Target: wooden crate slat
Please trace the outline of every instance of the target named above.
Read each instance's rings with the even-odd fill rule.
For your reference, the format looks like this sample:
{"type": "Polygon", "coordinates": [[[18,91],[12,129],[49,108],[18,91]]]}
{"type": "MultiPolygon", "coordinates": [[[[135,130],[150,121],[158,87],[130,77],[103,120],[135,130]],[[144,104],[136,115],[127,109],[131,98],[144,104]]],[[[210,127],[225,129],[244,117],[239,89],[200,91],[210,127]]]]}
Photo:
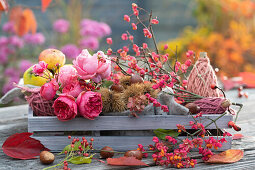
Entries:
{"type": "MultiPolygon", "coordinates": [[[[29,116],[28,123],[28,132],[41,131],[79,131],[114,130],[146,130],[162,128],[163,129],[177,129],[176,124],[188,125],[190,121],[194,121],[192,116],[185,116],[169,115],[165,116],[155,115],[142,115],[138,118],[126,116],[99,116],[94,120],[90,120],[83,118],[79,117],[72,120],[66,121],[60,121],[54,116],[29,116]]],[[[232,115],[227,115],[217,120],[217,124],[218,128],[228,128],[227,123],[233,119],[232,115]]],[[[202,120],[203,124],[206,125],[212,121],[206,118],[215,119],[221,115],[203,115],[202,120]]],[[[215,124],[213,123],[206,129],[216,129],[215,124]]]]}
{"type": "MultiPolygon", "coordinates": [[[[143,144],[144,146],[148,146],[149,144],[153,144],[152,140],[152,136],[102,136],[98,137],[93,137],[94,139],[94,145],[95,149],[99,150],[105,146],[109,146],[113,148],[114,150],[119,151],[124,151],[136,149],[138,146],[138,144],[143,144]]],[[[41,141],[42,144],[53,152],[61,152],[66,145],[70,144],[70,140],[67,139],[67,136],[40,136],[42,137],[36,136],[31,136],[34,138],[41,141]]],[[[231,148],[232,141],[232,137],[225,137],[228,142],[223,144],[222,148],[219,148],[218,151],[223,151],[231,148]]],[[[185,137],[178,137],[181,139],[187,138],[185,137]]],[[[92,137],[86,137],[87,140],[91,138],[92,137]]]]}

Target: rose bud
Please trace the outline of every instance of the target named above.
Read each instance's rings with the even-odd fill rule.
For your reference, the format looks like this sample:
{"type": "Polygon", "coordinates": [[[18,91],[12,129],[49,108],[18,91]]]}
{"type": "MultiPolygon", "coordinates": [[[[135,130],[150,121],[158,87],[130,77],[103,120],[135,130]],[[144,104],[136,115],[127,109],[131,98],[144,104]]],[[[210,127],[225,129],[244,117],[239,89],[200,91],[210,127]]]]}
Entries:
{"type": "Polygon", "coordinates": [[[55,158],[54,154],[53,154],[50,152],[46,151],[42,151],[40,154],[40,159],[41,163],[45,164],[49,164],[53,163],[55,158]]]}
{"type": "Polygon", "coordinates": [[[143,155],[142,151],[138,150],[131,150],[126,152],[125,152],[124,156],[127,157],[134,157],[139,160],[142,160],[143,156],[143,155]]]}
{"type": "Polygon", "coordinates": [[[107,146],[105,146],[105,147],[101,149],[100,154],[101,157],[105,159],[108,158],[112,158],[114,156],[114,152],[112,151],[114,151],[111,147],[107,146]]]}
{"type": "Polygon", "coordinates": [[[47,100],[51,100],[55,97],[56,93],[56,92],[59,88],[59,86],[55,79],[54,79],[48,83],[46,83],[42,86],[40,90],[40,94],[43,98],[47,100]]]}

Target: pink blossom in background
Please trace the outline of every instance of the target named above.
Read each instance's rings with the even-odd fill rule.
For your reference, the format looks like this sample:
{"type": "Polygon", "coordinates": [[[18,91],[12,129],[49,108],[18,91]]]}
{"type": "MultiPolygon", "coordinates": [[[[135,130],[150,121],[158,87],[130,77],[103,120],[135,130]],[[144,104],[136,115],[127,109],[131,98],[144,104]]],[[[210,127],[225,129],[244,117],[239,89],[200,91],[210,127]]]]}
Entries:
{"type": "Polygon", "coordinates": [[[107,36],[111,34],[111,30],[110,26],[105,23],[101,22],[98,22],[93,20],[87,19],[85,19],[81,21],[80,26],[81,28],[80,33],[82,36],[91,37],[91,36],[94,37],[101,38],[105,36],[107,36]]]}
{"type": "Polygon", "coordinates": [[[72,83],[76,80],[77,80],[77,76],[78,78],[76,71],[76,69],[71,65],[64,65],[64,66],[60,68],[58,78],[58,82],[61,83],[61,87],[63,87],[67,85],[67,84],[71,84],[72,83]]]}
{"type": "Polygon", "coordinates": [[[95,75],[98,67],[98,61],[97,56],[93,55],[93,56],[90,55],[87,49],[84,49],[79,56],[77,56],[75,60],[74,59],[73,64],[77,71],[78,76],[83,79],[85,80],[90,79],[95,75]]]}
{"type": "Polygon", "coordinates": [[[8,77],[15,78],[13,77],[17,78],[15,77],[19,78],[20,73],[18,72],[16,68],[10,67],[9,67],[5,69],[4,74],[7,78],[8,77]]]}
{"type": "Polygon", "coordinates": [[[14,36],[10,36],[9,39],[9,44],[13,46],[18,48],[22,48],[24,45],[23,40],[22,39],[15,35],[14,36]]]}
{"type": "Polygon", "coordinates": [[[68,23],[70,22],[64,19],[60,19],[56,20],[53,24],[53,28],[56,32],[61,33],[65,33],[69,30],[69,26],[70,24],[68,23]]]}
{"type": "Polygon", "coordinates": [[[102,111],[103,105],[102,107],[102,103],[101,94],[100,93],[91,91],[86,91],[88,92],[82,91],[84,92],[81,92],[76,101],[78,107],[79,113],[82,116],[88,119],[92,120],[99,116],[99,115],[102,111]]]}
{"type": "Polygon", "coordinates": [[[7,22],[3,25],[2,30],[7,33],[11,33],[9,34],[15,33],[14,23],[11,21],[9,22],[7,22]]]}
{"type": "Polygon", "coordinates": [[[27,60],[21,60],[19,64],[19,68],[21,73],[25,72],[28,68],[30,68],[33,64],[31,61],[27,60]]]}
{"type": "Polygon", "coordinates": [[[68,44],[64,46],[61,48],[61,50],[65,55],[67,58],[72,59],[76,58],[80,53],[80,51],[78,47],[76,45],[72,44],[68,44]]]}
{"type": "Polygon", "coordinates": [[[3,50],[0,49],[0,64],[4,64],[7,63],[8,59],[8,55],[5,53],[1,52],[3,50]]]}
{"type": "Polygon", "coordinates": [[[105,52],[99,51],[93,56],[96,56],[98,59],[98,68],[96,74],[93,78],[93,82],[94,81],[97,83],[101,81],[103,79],[105,79],[109,77],[111,73],[111,61],[109,57],[108,59],[108,56],[103,53],[105,52]]]}
{"type": "Polygon", "coordinates": [[[5,45],[9,45],[8,44],[9,41],[7,37],[2,36],[1,38],[0,36],[0,48],[5,45]]]}
{"type": "Polygon", "coordinates": [[[14,82],[10,82],[10,81],[6,83],[5,83],[2,89],[2,93],[5,94],[6,93],[13,88],[14,88],[13,83],[14,82]]]}
{"type": "Polygon", "coordinates": [[[41,33],[37,33],[33,34],[27,34],[24,36],[24,40],[27,44],[34,45],[41,45],[45,43],[45,36],[41,33]]]}
{"type": "Polygon", "coordinates": [[[44,61],[40,61],[39,63],[34,65],[32,69],[33,69],[33,73],[38,74],[36,75],[43,76],[44,75],[44,71],[47,69],[48,63],[47,65],[44,61]]]}
{"type": "Polygon", "coordinates": [[[95,50],[99,48],[99,42],[97,38],[93,37],[89,37],[87,38],[83,38],[80,42],[79,44],[81,48],[85,48],[93,50],[95,50]]]}

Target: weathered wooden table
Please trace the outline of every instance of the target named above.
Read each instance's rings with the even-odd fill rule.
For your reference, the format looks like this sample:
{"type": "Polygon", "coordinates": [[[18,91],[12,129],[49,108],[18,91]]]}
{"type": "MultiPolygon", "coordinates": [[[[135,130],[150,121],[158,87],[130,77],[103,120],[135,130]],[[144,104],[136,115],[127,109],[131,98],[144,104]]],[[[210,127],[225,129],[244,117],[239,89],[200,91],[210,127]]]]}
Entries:
{"type": "MultiPolygon", "coordinates": [[[[242,129],[241,133],[244,135],[244,138],[238,140],[234,140],[232,148],[235,149],[244,149],[244,155],[243,159],[238,162],[231,164],[217,164],[211,165],[205,164],[198,158],[198,165],[196,165],[196,169],[208,169],[206,170],[215,169],[232,169],[230,170],[239,169],[255,169],[255,89],[244,90],[250,93],[248,99],[243,98],[241,99],[237,98],[237,91],[231,91],[227,92],[227,97],[231,99],[231,101],[236,102],[243,103],[244,107],[239,116],[238,123],[242,129]]],[[[28,105],[17,106],[4,108],[0,108],[0,145],[2,145],[6,138],[15,133],[27,132],[27,121],[28,105]]],[[[49,166],[40,164],[39,159],[27,160],[20,160],[14,159],[4,154],[2,150],[0,150],[0,170],[19,170],[36,169],[34,170],[42,169],[49,166]]],[[[144,159],[143,161],[149,164],[149,167],[131,167],[109,166],[99,162],[94,159],[91,164],[76,165],[70,164],[70,168],[73,169],[83,170],[84,169],[144,169],[148,170],[153,169],[165,169],[164,167],[154,166],[151,158],[149,159],[144,159]]],[[[60,157],[57,157],[54,163],[60,162],[60,157]]],[[[234,134],[238,132],[233,131],[229,131],[234,134]]]]}

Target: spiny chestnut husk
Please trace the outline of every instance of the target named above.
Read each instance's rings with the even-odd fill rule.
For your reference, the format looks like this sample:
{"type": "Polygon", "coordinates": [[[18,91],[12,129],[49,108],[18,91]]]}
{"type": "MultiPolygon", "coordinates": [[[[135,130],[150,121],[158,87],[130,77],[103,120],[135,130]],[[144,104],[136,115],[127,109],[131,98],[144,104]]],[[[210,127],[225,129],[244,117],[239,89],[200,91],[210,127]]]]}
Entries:
{"type": "Polygon", "coordinates": [[[125,152],[124,156],[127,157],[134,157],[139,160],[142,160],[143,156],[143,155],[142,151],[138,150],[130,150],[126,152],[125,152]]]}
{"type": "Polygon", "coordinates": [[[190,113],[192,114],[196,114],[200,111],[198,110],[201,108],[194,103],[189,103],[184,106],[187,108],[188,108],[190,113]]]}
{"type": "Polygon", "coordinates": [[[50,164],[54,162],[55,158],[54,154],[50,153],[52,152],[46,151],[42,151],[40,154],[40,159],[41,163],[46,164],[50,164]]]}
{"type": "Polygon", "coordinates": [[[112,158],[114,156],[114,152],[112,151],[114,151],[111,147],[107,146],[105,146],[105,147],[101,149],[100,154],[101,157],[106,159],[107,158],[112,158]]]}

